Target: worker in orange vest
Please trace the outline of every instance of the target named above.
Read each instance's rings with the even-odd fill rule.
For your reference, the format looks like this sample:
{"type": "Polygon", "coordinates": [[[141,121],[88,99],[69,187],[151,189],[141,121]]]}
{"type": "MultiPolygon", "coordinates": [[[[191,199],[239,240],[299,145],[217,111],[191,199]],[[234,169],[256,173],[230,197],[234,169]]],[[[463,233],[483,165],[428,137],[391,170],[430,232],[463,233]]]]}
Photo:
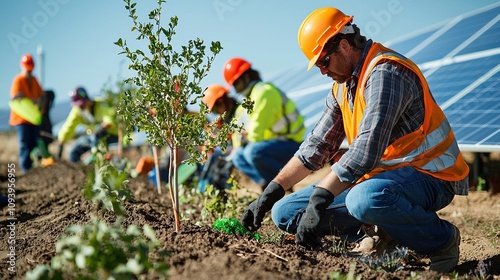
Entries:
{"type": "MultiPolygon", "coordinates": [[[[202,193],[204,192],[207,185],[212,185],[218,189],[230,188],[232,186],[227,182],[231,174],[234,167],[231,161],[226,159],[232,150],[233,146],[230,135],[230,137],[224,150],[219,147],[217,147],[209,153],[207,161],[204,165],[201,172],[198,187],[202,193]]],[[[202,102],[206,104],[210,112],[219,116],[218,123],[219,128],[225,124],[229,124],[233,119],[239,104],[236,98],[230,95],[230,90],[219,84],[212,84],[205,89],[202,102]]]]}
{"type": "Polygon", "coordinates": [[[225,113],[224,118],[220,120],[220,125],[231,122],[235,115],[236,110],[239,105],[239,103],[234,97],[230,96],[230,90],[219,84],[212,84],[205,89],[203,99],[202,97],[202,102],[206,104],[210,112],[215,114],[221,116],[225,113]]]}
{"type": "Polygon", "coordinates": [[[327,97],[322,116],[295,155],[272,181],[258,199],[249,205],[243,215],[242,222],[249,229],[253,231],[259,228],[266,212],[272,210],[272,218],[278,227],[295,235],[297,244],[316,249],[321,247],[321,237],[328,234],[337,234],[353,241],[360,237],[357,232],[362,225],[368,225],[384,232],[386,237],[418,253],[431,257],[430,269],[439,272],[449,272],[457,265],[459,257],[460,232],[456,226],[438,216],[436,211],[445,207],[452,201],[455,195],[468,195],[468,167],[461,154],[452,130],[443,112],[434,100],[425,77],[412,61],[398,53],[362,36],[352,17],[333,7],[325,7],[313,11],[303,22],[298,31],[298,44],[309,61],[308,70],[314,67],[334,81],[332,91],[327,97]],[[313,171],[321,168],[334,156],[346,137],[350,148],[331,168],[331,172],[319,182],[286,196],[285,192],[313,171]]]}
{"type": "MultiPolygon", "coordinates": [[[[9,122],[10,125],[15,127],[19,145],[19,157],[21,172],[25,173],[32,168],[33,162],[30,156],[31,151],[37,147],[37,141],[40,136],[40,123],[33,123],[28,116],[36,114],[40,115],[40,111],[34,106],[32,112],[14,112],[14,109],[11,107],[9,122]]],[[[13,78],[10,94],[11,100],[15,100],[19,101],[23,99],[27,101],[31,100],[32,104],[37,104],[40,98],[43,94],[43,91],[35,76],[32,73],[35,66],[34,60],[30,54],[26,54],[21,57],[20,64],[21,72],[13,78]]]]}

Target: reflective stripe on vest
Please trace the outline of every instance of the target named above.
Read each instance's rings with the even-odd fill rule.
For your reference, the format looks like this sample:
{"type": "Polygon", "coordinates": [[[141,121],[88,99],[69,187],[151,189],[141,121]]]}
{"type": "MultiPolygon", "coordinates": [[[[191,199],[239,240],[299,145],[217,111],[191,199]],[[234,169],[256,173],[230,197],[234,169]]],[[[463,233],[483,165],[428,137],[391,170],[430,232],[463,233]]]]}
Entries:
{"type": "Polygon", "coordinates": [[[294,134],[298,132],[304,128],[303,122],[297,127],[291,128],[292,124],[298,120],[301,115],[295,106],[292,112],[286,113],[286,108],[289,102],[288,98],[280,89],[274,88],[279,92],[282,99],[282,105],[283,117],[276,122],[272,127],[271,130],[275,133],[279,135],[285,135],[294,134]],[[287,129],[284,131],[285,127],[287,129]]]}
{"type": "Polygon", "coordinates": [[[341,107],[343,106],[344,98],[343,91],[344,89],[347,90],[347,87],[338,86],[338,84],[335,84],[333,89],[332,91],[337,102],[341,107]],[[336,85],[336,89],[335,87],[336,85]]]}
{"type": "Polygon", "coordinates": [[[452,130],[442,110],[435,102],[430,93],[428,85],[420,70],[413,62],[401,55],[374,42],[370,49],[360,74],[361,79],[357,87],[353,110],[351,111],[347,103],[347,88],[345,84],[335,84],[331,91],[342,111],[345,131],[350,145],[357,135],[359,125],[362,119],[364,109],[366,105],[364,99],[364,89],[369,76],[375,66],[382,60],[392,60],[408,68],[418,76],[422,85],[425,111],[423,124],[418,130],[401,137],[389,145],[375,168],[363,177],[366,179],[384,171],[395,169],[404,166],[412,166],[429,175],[448,181],[458,181],[464,179],[468,174],[468,167],[461,155],[452,130]]]}

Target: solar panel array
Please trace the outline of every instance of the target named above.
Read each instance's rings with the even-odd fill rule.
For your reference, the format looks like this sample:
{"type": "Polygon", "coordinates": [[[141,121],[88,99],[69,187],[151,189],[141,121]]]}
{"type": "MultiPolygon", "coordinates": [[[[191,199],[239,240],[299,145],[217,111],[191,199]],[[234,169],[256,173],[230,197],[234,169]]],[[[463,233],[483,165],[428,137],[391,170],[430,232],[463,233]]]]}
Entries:
{"type": "MultiPolygon", "coordinates": [[[[414,33],[403,38],[385,43],[385,45],[405,55],[419,65],[427,79],[437,103],[441,106],[450,122],[462,151],[481,152],[500,151],[500,2],[457,17],[414,33]]],[[[315,70],[305,72],[305,66],[301,66],[269,78],[295,101],[306,118],[306,125],[310,131],[318,119],[332,83],[330,78],[321,75],[315,70]]]]}

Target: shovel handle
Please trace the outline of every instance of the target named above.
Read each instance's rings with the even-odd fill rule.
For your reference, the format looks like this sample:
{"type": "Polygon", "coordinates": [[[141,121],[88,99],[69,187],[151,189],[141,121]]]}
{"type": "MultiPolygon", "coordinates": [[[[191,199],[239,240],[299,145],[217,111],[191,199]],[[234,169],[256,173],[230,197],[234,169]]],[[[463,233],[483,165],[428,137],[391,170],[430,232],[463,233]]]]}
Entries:
{"type": "Polygon", "coordinates": [[[59,143],[58,151],[57,156],[58,159],[61,159],[62,157],[63,152],[64,148],[64,144],[63,143],[59,143]]]}

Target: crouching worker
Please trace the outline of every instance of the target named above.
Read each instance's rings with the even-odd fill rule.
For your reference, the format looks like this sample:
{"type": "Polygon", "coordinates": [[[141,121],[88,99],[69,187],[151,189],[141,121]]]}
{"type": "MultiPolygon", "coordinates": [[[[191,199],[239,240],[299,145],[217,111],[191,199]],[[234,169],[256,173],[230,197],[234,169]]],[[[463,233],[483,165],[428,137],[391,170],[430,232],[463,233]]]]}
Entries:
{"type": "Polygon", "coordinates": [[[362,36],[358,27],[351,23],[353,19],[335,8],[325,7],[312,12],[304,21],[298,32],[298,39],[301,49],[309,61],[309,69],[315,65],[322,75],[327,75],[335,81],[331,92],[326,97],[326,101],[321,117],[296,154],[278,174],[257,200],[251,203],[243,214],[242,222],[248,229],[253,231],[259,228],[266,212],[271,211],[272,219],[278,227],[295,235],[297,244],[314,249],[320,248],[322,235],[337,234],[356,241],[358,229],[364,224],[376,226],[401,245],[430,258],[430,269],[439,272],[448,272],[454,269],[459,259],[460,232],[456,226],[438,216],[437,211],[447,206],[456,195],[468,195],[468,167],[461,154],[452,130],[443,112],[435,102],[426,79],[414,63],[400,54],[362,36]],[[284,197],[285,191],[333,158],[346,136],[349,144],[349,150],[331,167],[331,171],[319,182],[284,197]]]}
{"type": "Polygon", "coordinates": [[[231,160],[235,167],[263,189],[264,189],[281,168],[288,162],[300,145],[303,140],[306,129],[304,125],[304,117],[299,111],[294,101],[272,83],[262,81],[259,72],[255,70],[249,62],[241,58],[236,57],[229,60],[225,65],[223,71],[224,78],[229,86],[232,86],[237,93],[253,102],[252,112],[248,113],[242,104],[237,107],[234,116],[239,124],[243,125],[243,131],[232,135],[233,150],[230,156],[231,160]]]}
{"type": "Polygon", "coordinates": [[[69,151],[69,160],[74,163],[80,162],[82,155],[87,152],[98,143],[101,139],[105,138],[107,144],[118,142],[118,130],[116,120],[116,109],[110,106],[104,100],[91,99],[88,95],[85,89],[80,86],[70,92],[71,102],[72,109],[61,128],[58,134],[58,139],[61,145],[73,138],[79,125],[86,126],[86,132],[77,138],[74,144],[69,151]]]}
{"type": "MultiPolygon", "coordinates": [[[[214,150],[209,152],[207,161],[201,170],[200,179],[198,185],[201,192],[204,192],[207,185],[212,185],[218,189],[230,188],[232,186],[228,182],[233,169],[233,163],[226,158],[230,153],[233,146],[230,137],[227,142],[227,147],[223,151],[220,147],[216,147],[214,150]]],[[[239,102],[229,94],[229,90],[220,84],[212,84],[205,89],[202,102],[206,104],[211,113],[220,117],[217,124],[219,129],[225,124],[229,124],[234,117],[236,109],[239,105],[239,102]]]]}

